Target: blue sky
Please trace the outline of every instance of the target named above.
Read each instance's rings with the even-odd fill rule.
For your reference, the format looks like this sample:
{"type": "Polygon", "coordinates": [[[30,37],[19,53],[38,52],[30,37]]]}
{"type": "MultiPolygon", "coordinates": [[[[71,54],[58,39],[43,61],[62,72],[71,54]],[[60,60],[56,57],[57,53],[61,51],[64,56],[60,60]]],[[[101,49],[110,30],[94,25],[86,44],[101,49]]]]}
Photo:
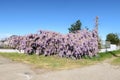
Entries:
{"type": "Polygon", "coordinates": [[[1,38],[15,34],[16,35],[23,35],[32,33],[36,33],[37,31],[41,29],[44,30],[49,30],[64,33],[68,33],[68,29],[72,23],[79,19],[82,23],[82,27],[83,27],[87,26],[89,29],[93,29],[95,24],[95,17],[98,16],[99,16],[99,33],[100,37],[104,40],[105,39],[107,34],[112,32],[113,33],[119,33],[120,31],[120,1],[118,0],[0,0],[0,38],[1,38]]]}

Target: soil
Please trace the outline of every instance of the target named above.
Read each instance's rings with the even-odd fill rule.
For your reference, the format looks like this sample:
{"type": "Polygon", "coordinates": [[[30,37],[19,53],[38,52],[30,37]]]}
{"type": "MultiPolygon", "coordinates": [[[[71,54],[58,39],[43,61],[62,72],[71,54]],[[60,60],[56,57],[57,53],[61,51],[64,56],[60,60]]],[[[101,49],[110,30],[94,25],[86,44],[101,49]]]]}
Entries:
{"type": "Polygon", "coordinates": [[[41,69],[34,69],[29,65],[21,63],[15,62],[5,58],[1,57],[0,58],[0,80],[120,80],[120,66],[114,66],[110,64],[110,60],[106,60],[100,63],[94,65],[88,66],[81,68],[73,69],[69,70],[53,71],[49,71],[41,69]]]}

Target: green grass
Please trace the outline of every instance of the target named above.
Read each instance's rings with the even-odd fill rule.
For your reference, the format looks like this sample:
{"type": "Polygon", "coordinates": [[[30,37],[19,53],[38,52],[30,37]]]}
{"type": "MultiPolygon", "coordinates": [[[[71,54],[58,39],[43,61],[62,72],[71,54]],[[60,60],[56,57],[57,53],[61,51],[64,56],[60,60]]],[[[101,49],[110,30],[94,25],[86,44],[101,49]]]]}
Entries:
{"type": "Polygon", "coordinates": [[[119,65],[120,67],[120,57],[115,59],[112,61],[113,66],[114,65],[119,65]]]}
{"type": "MultiPolygon", "coordinates": [[[[39,56],[35,55],[29,55],[14,53],[0,53],[0,56],[8,58],[14,61],[21,62],[25,63],[30,64],[35,68],[40,68],[54,70],[68,69],[81,67],[86,66],[97,63],[98,62],[102,61],[106,59],[111,58],[116,55],[119,54],[120,54],[120,51],[112,51],[114,52],[100,53],[99,53],[97,57],[94,57],[90,59],[91,58],[85,57],[84,59],[76,60],[69,59],[65,58],[61,58],[56,56],[52,56],[44,57],[43,55],[39,56]]],[[[120,59],[118,60],[119,62],[120,60],[120,59]]]]}
{"type": "Polygon", "coordinates": [[[111,62],[113,65],[119,65],[120,67],[120,54],[117,54],[116,58],[111,62]]]}

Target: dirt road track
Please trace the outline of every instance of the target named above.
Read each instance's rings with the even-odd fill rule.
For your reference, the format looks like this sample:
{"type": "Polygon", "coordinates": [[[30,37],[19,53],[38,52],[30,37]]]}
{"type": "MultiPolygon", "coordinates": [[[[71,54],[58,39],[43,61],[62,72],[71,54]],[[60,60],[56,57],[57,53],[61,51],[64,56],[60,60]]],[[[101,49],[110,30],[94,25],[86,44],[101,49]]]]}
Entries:
{"type": "Polygon", "coordinates": [[[31,67],[25,64],[19,63],[14,62],[4,58],[0,57],[0,80],[120,80],[120,67],[118,66],[113,66],[109,64],[109,63],[105,61],[97,64],[95,65],[90,66],[82,68],[74,69],[70,70],[54,71],[55,72],[51,71],[47,71],[43,72],[45,71],[41,69],[37,70],[34,70],[30,68],[31,67]]]}

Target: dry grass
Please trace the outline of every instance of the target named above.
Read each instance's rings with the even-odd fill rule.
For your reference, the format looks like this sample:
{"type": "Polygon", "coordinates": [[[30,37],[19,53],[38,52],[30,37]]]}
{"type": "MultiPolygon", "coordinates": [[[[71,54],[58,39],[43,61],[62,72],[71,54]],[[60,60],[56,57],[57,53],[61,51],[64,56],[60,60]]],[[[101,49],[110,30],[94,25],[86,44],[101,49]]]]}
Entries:
{"type": "MultiPolygon", "coordinates": [[[[35,55],[29,55],[14,53],[0,53],[0,57],[1,56],[14,60],[13,61],[23,62],[24,63],[30,64],[36,68],[50,69],[55,70],[68,69],[81,67],[86,66],[97,63],[98,62],[102,61],[106,59],[111,58],[115,55],[120,53],[120,51],[112,51],[114,52],[100,53],[99,52],[98,57],[94,57],[90,59],[91,58],[86,57],[82,59],[78,60],[69,59],[65,58],[61,58],[56,56],[52,56],[44,57],[43,55],[39,56],[35,55]]],[[[120,63],[120,58],[116,60],[114,61],[120,63]]]]}

